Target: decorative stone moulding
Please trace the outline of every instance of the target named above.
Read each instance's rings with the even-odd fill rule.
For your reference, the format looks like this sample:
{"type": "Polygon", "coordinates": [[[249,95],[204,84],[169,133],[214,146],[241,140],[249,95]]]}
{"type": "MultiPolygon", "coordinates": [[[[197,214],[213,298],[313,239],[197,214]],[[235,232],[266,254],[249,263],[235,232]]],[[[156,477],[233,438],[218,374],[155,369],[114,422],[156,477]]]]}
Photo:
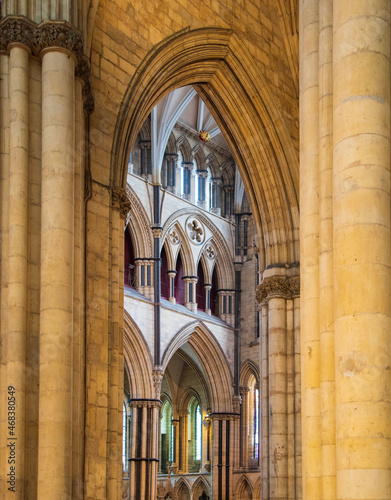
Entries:
{"type": "Polygon", "coordinates": [[[161,401],[157,399],[137,399],[133,400],[131,399],[128,405],[132,408],[155,408],[160,409],[161,407],[161,401]]]}
{"type": "Polygon", "coordinates": [[[169,236],[170,240],[173,245],[178,245],[180,241],[179,235],[175,229],[173,229],[169,234],[169,236]]]}
{"type": "Polygon", "coordinates": [[[34,56],[39,56],[42,50],[53,47],[62,48],[74,54],[77,60],[77,65],[75,71],[75,76],[81,78],[83,82],[83,98],[85,111],[90,115],[94,109],[94,100],[90,80],[90,64],[88,59],[84,54],[84,45],[82,33],[65,21],[47,21],[37,24],[22,16],[6,16],[0,23],[0,51],[7,51],[11,44],[16,43],[26,45],[34,56]]]}
{"type": "Polygon", "coordinates": [[[216,255],[216,253],[214,247],[212,245],[208,245],[205,251],[206,251],[206,256],[207,254],[208,259],[213,260],[215,259],[216,255]]]}
{"type": "Polygon", "coordinates": [[[287,278],[282,276],[273,276],[267,278],[257,287],[256,296],[258,303],[262,302],[266,299],[270,297],[277,297],[292,298],[300,295],[300,277],[287,278]]]}
{"type": "Polygon", "coordinates": [[[162,237],[162,228],[160,227],[152,227],[152,230],[153,238],[158,239],[162,237]]]}
{"type": "Polygon", "coordinates": [[[205,231],[200,221],[193,217],[189,217],[186,222],[186,228],[188,236],[191,242],[196,245],[199,245],[203,243],[205,238],[205,231]]]}
{"type": "Polygon", "coordinates": [[[119,211],[123,219],[127,220],[131,209],[131,205],[125,189],[121,188],[112,188],[112,205],[114,209],[119,211]]]}

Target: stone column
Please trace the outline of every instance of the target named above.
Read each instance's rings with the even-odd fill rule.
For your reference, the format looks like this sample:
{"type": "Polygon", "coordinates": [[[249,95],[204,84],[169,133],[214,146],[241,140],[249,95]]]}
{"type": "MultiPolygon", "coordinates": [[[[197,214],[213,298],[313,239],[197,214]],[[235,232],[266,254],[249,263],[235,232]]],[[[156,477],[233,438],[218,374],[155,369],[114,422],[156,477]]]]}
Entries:
{"type": "Polygon", "coordinates": [[[335,390],[337,499],[382,499],[390,496],[391,415],[390,392],[391,383],[390,356],[391,325],[390,210],[390,2],[386,0],[375,2],[334,0],[334,67],[333,98],[334,116],[333,149],[334,175],[333,181],[334,261],[335,390]]]}
{"type": "Polygon", "coordinates": [[[300,132],[300,254],[302,287],[301,300],[301,352],[302,360],[303,448],[305,452],[303,459],[303,497],[307,500],[322,500],[321,485],[321,412],[320,389],[320,344],[319,321],[319,201],[315,193],[319,193],[319,0],[300,0],[299,10],[300,14],[300,105],[301,111],[300,132]]]}
{"type": "Polygon", "coordinates": [[[173,442],[173,458],[172,469],[174,474],[178,473],[179,467],[179,452],[180,454],[179,445],[179,419],[172,419],[173,442]]]}
{"type": "Polygon", "coordinates": [[[205,419],[204,419],[207,427],[206,438],[206,460],[204,466],[205,470],[208,472],[212,471],[211,470],[211,426],[212,422],[211,415],[211,409],[209,408],[208,407],[207,411],[205,419]]]}
{"type": "Polygon", "coordinates": [[[288,277],[281,275],[273,275],[265,278],[262,284],[258,286],[257,299],[261,304],[262,312],[261,365],[261,427],[262,443],[261,447],[262,461],[262,497],[269,499],[298,499],[297,486],[300,482],[301,466],[296,467],[298,451],[301,453],[300,440],[302,434],[298,431],[300,408],[296,404],[297,383],[300,383],[300,367],[298,360],[296,343],[298,342],[298,309],[299,280],[298,276],[288,277]]]}
{"type": "Polygon", "coordinates": [[[287,435],[288,429],[287,416],[287,389],[286,385],[287,369],[286,307],[286,303],[285,298],[276,294],[268,298],[269,348],[269,400],[271,420],[269,439],[270,453],[270,496],[274,499],[286,500],[288,497],[288,464],[287,462],[288,452],[287,448],[288,444],[287,435]]]}
{"type": "MultiPolygon", "coordinates": [[[[10,173],[9,152],[10,105],[9,100],[9,55],[3,52],[0,55],[0,161],[1,163],[0,174],[0,265],[1,269],[0,278],[1,291],[0,296],[1,301],[0,324],[3,347],[1,354],[0,373],[0,390],[1,402],[0,411],[5,412],[6,407],[4,402],[8,401],[8,387],[6,359],[3,358],[5,346],[5,338],[8,334],[8,298],[7,289],[8,277],[7,266],[4,264],[8,261],[9,243],[9,177],[10,173]]],[[[0,491],[3,493],[6,487],[6,474],[10,472],[8,462],[6,440],[3,440],[0,446],[0,491]]],[[[2,417],[0,421],[0,434],[4,437],[7,431],[6,426],[6,422],[2,412],[2,417]]]]}
{"type": "Polygon", "coordinates": [[[322,475],[321,494],[322,500],[331,500],[336,498],[336,481],[335,462],[336,458],[335,439],[335,374],[334,351],[334,318],[333,295],[333,207],[332,199],[333,195],[333,84],[333,3],[328,0],[320,0],[319,5],[319,188],[319,300],[321,305],[319,313],[320,343],[320,395],[322,407],[321,432],[321,445],[322,475]]]}
{"type": "Polygon", "coordinates": [[[152,226],[152,230],[154,241],[154,362],[156,366],[160,366],[161,350],[161,269],[160,246],[162,231],[160,224],[160,185],[153,185],[153,201],[154,225],[152,226]]]}
{"type": "Polygon", "coordinates": [[[216,215],[220,215],[221,213],[220,198],[220,194],[221,184],[222,182],[220,177],[214,177],[210,179],[211,191],[211,198],[210,211],[216,215]]]}
{"type": "Polygon", "coordinates": [[[212,286],[211,284],[204,284],[205,294],[206,300],[206,304],[205,313],[209,315],[211,315],[210,300],[210,293],[212,286]]]}
{"type": "Polygon", "coordinates": [[[170,192],[176,194],[176,168],[178,156],[177,154],[167,154],[165,155],[166,167],[166,189],[170,192]]]}
{"type": "Polygon", "coordinates": [[[232,443],[232,438],[235,421],[239,422],[239,415],[232,413],[212,413],[213,431],[213,460],[212,464],[213,472],[213,498],[225,500],[230,498],[231,492],[233,487],[232,476],[232,456],[233,452],[232,443]]]}
{"type": "Polygon", "coordinates": [[[132,425],[131,448],[131,456],[129,460],[129,499],[136,499],[155,500],[157,491],[158,449],[158,438],[159,412],[161,404],[160,400],[152,399],[142,399],[138,400],[131,400],[130,405],[132,409],[132,425]]]}
{"type": "Polygon", "coordinates": [[[107,488],[108,498],[116,498],[122,487],[122,469],[118,467],[122,460],[122,421],[119,417],[119,409],[122,409],[123,393],[123,349],[122,345],[123,333],[123,276],[122,271],[123,265],[124,231],[127,215],[130,210],[130,203],[124,189],[114,188],[112,192],[112,210],[110,215],[111,221],[110,227],[111,231],[110,245],[111,267],[110,319],[108,335],[108,361],[109,401],[108,426],[107,488]]]}
{"type": "Polygon", "coordinates": [[[171,270],[167,272],[170,280],[170,294],[169,301],[174,304],[176,303],[175,294],[175,280],[176,272],[175,270],[171,270]]]}
{"type": "Polygon", "coordinates": [[[188,414],[189,414],[188,410],[182,410],[178,412],[179,416],[179,456],[178,465],[180,473],[186,473],[188,470],[188,438],[187,440],[188,432],[188,414]]]}
{"type": "Polygon", "coordinates": [[[242,399],[240,419],[241,423],[241,430],[240,434],[241,438],[240,449],[240,457],[239,462],[241,467],[247,468],[249,460],[248,441],[249,422],[248,405],[249,404],[248,400],[250,389],[250,387],[246,387],[240,386],[240,394],[242,399]]]}
{"type": "Polygon", "coordinates": [[[139,141],[140,151],[140,168],[142,176],[151,180],[152,171],[151,152],[151,143],[150,139],[145,141],[139,141]]]}
{"type": "Polygon", "coordinates": [[[301,500],[303,496],[302,495],[302,433],[301,410],[301,353],[300,330],[300,299],[299,295],[300,291],[300,285],[298,281],[297,285],[297,289],[293,291],[293,316],[294,338],[294,412],[295,416],[294,425],[295,440],[294,447],[294,468],[295,478],[296,500],[301,500]]]}
{"type": "Polygon", "coordinates": [[[191,202],[191,175],[194,164],[193,162],[182,162],[183,174],[183,180],[182,193],[183,193],[182,197],[187,200],[191,202]]]}
{"type": "MultiPolygon", "coordinates": [[[[10,49],[9,64],[10,131],[9,154],[10,163],[9,182],[9,237],[8,266],[8,332],[5,348],[5,357],[7,369],[6,398],[9,408],[7,415],[12,417],[7,426],[7,445],[15,440],[14,446],[16,474],[15,492],[6,488],[6,498],[24,498],[25,449],[26,445],[26,353],[27,319],[28,213],[29,105],[29,50],[25,45],[12,44],[10,49]]],[[[7,452],[7,461],[11,454],[7,452]]],[[[9,464],[6,473],[10,472],[9,464]]]]}
{"type": "Polygon", "coordinates": [[[206,170],[196,170],[196,174],[198,178],[198,191],[196,194],[196,201],[198,206],[202,208],[206,209],[207,205],[206,194],[206,182],[208,175],[208,171],[206,170]]]}
{"type": "Polygon", "coordinates": [[[269,349],[268,324],[268,310],[267,301],[263,300],[260,305],[261,315],[260,351],[260,373],[261,377],[260,390],[260,415],[261,427],[260,440],[261,448],[260,452],[261,464],[261,495],[262,499],[269,499],[269,424],[269,359],[268,355],[269,349]]]}
{"type": "Polygon", "coordinates": [[[191,293],[190,289],[191,285],[191,281],[189,277],[183,277],[182,279],[185,284],[185,306],[189,309],[191,309],[191,293]]]}
{"type": "Polygon", "coordinates": [[[234,186],[232,185],[227,185],[229,186],[224,186],[225,198],[225,212],[224,216],[228,219],[231,220],[231,219],[234,214],[234,186]]]}
{"type": "Polygon", "coordinates": [[[191,289],[191,295],[190,308],[192,312],[196,313],[197,311],[196,292],[196,287],[198,279],[198,277],[191,277],[189,283],[189,292],[191,289]]]}
{"type": "Polygon", "coordinates": [[[73,193],[74,159],[74,80],[75,60],[72,54],[62,48],[42,50],[42,182],[41,283],[40,320],[40,376],[39,399],[38,497],[43,499],[60,497],[66,495],[71,496],[72,443],[72,362],[73,310],[73,193]]]}

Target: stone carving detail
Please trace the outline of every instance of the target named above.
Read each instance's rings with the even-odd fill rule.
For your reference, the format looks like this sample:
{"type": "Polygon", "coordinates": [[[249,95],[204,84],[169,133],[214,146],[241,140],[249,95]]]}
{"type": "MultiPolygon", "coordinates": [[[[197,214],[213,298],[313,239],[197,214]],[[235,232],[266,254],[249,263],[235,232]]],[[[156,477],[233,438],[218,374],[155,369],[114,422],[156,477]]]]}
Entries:
{"type": "Polygon", "coordinates": [[[211,260],[214,260],[216,256],[215,250],[214,249],[212,245],[209,245],[206,249],[206,253],[207,257],[211,260]]]}
{"type": "Polygon", "coordinates": [[[158,227],[152,227],[152,230],[153,238],[161,238],[162,234],[162,228],[158,227]]]}
{"type": "Polygon", "coordinates": [[[131,209],[130,202],[127,195],[126,190],[122,188],[112,188],[112,203],[113,209],[118,210],[120,214],[123,219],[127,220],[131,209]]]}
{"type": "Polygon", "coordinates": [[[171,242],[175,245],[179,244],[180,238],[179,240],[179,236],[176,230],[174,228],[169,235],[171,242]]]}
{"type": "Polygon", "coordinates": [[[52,47],[57,47],[65,49],[75,54],[77,61],[77,66],[75,72],[76,76],[83,80],[83,97],[85,110],[89,115],[94,109],[94,101],[90,81],[90,72],[89,59],[83,55],[84,47],[82,33],[65,21],[44,21],[38,25],[24,17],[20,16],[8,16],[0,22],[0,51],[6,51],[11,43],[17,43],[25,45],[30,49],[33,55],[38,56],[42,50],[52,47]]]}
{"type": "Polygon", "coordinates": [[[156,366],[153,371],[153,380],[155,391],[155,395],[156,399],[160,399],[161,385],[163,377],[163,368],[160,366],[156,366]]]}
{"type": "Polygon", "coordinates": [[[278,296],[282,297],[287,298],[294,296],[299,296],[300,290],[300,277],[288,278],[281,276],[273,276],[264,279],[264,280],[257,288],[256,294],[256,298],[259,303],[263,302],[266,298],[273,296],[278,296]]]}
{"type": "Polygon", "coordinates": [[[291,292],[294,297],[299,297],[300,295],[300,277],[298,276],[293,278],[292,278],[289,280],[291,288],[291,292]]]}
{"type": "Polygon", "coordinates": [[[160,400],[146,399],[140,399],[138,400],[131,400],[129,404],[131,409],[132,408],[155,408],[160,409],[161,407],[161,402],[160,400]]]}
{"type": "Polygon", "coordinates": [[[240,418],[240,414],[235,412],[236,413],[212,413],[211,416],[212,420],[237,420],[240,418]]]}
{"type": "Polygon", "coordinates": [[[202,243],[205,237],[204,230],[200,222],[196,219],[192,217],[188,219],[186,224],[188,235],[192,243],[198,245],[202,243]]]}
{"type": "Polygon", "coordinates": [[[242,400],[241,396],[235,395],[234,395],[232,400],[233,402],[233,411],[236,413],[240,413],[240,405],[241,407],[242,400]]]}
{"type": "Polygon", "coordinates": [[[20,43],[28,46],[34,55],[38,55],[44,49],[50,47],[60,47],[68,50],[74,53],[79,62],[83,55],[83,41],[82,34],[68,23],[64,21],[45,21],[38,25],[23,17],[15,16],[7,16],[0,24],[0,50],[7,50],[9,44],[14,43],[20,43]]]}
{"type": "Polygon", "coordinates": [[[94,110],[94,98],[91,83],[91,77],[90,64],[88,59],[86,56],[82,56],[75,70],[75,76],[79,78],[83,81],[82,95],[83,97],[84,109],[89,116],[94,110]]]}

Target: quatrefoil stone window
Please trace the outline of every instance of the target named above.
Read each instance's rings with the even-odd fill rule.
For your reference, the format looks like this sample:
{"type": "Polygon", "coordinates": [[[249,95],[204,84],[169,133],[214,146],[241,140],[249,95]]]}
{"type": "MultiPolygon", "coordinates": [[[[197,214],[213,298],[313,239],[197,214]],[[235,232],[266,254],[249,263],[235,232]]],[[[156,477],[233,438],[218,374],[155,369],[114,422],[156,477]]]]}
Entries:
{"type": "Polygon", "coordinates": [[[196,219],[192,217],[191,217],[187,219],[186,223],[186,227],[187,233],[191,242],[196,245],[199,245],[203,243],[205,236],[205,232],[203,227],[201,223],[196,219]]]}

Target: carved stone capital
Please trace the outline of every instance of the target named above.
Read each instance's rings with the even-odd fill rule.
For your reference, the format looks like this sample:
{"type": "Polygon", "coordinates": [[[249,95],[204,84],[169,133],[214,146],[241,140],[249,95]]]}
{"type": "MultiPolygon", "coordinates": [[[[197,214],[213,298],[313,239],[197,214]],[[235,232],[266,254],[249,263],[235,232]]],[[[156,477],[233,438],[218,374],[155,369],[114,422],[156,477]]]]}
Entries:
{"type": "Polygon", "coordinates": [[[232,421],[237,420],[241,417],[240,416],[239,412],[234,412],[236,413],[213,413],[210,417],[214,420],[228,420],[232,421]]]}
{"type": "Polygon", "coordinates": [[[174,153],[166,153],[164,157],[167,161],[177,161],[178,157],[178,154],[174,153]]]}
{"type": "Polygon", "coordinates": [[[135,400],[130,400],[129,404],[131,408],[153,408],[160,409],[161,407],[161,402],[160,400],[150,399],[139,399],[135,400]]]}
{"type": "Polygon", "coordinates": [[[146,150],[150,150],[151,148],[151,141],[147,140],[141,140],[140,139],[139,144],[140,149],[146,150]]]}
{"type": "Polygon", "coordinates": [[[158,227],[153,227],[152,230],[153,238],[161,238],[162,236],[162,228],[158,227]]]}
{"type": "Polygon", "coordinates": [[[256,296],[258,303],[262,303],[265,299],[269,299],[273,297],[278,297],[287,298],[298,297],[300,293],[300,277],[287,278],[282,276],[272,276],[264,279],[264,281],[257,287],[256,296]]]}
{"type": "Polygon", "coordinates": [[[240,386],[239,391],[240,389],[240,394],[242,394],[250,392],[250,387],[244,386],[240,386]]]}
{"type": "Polygon", "coordinates": [[[65,21],[54,21],[46,20],[39,24],[35,23],[23,16],[6,16],[0,23],[0,51],[7,51],[10,45],[17,43],[22,44],[29,48],[33,55],[38,56],[43,50],[51,48],[61,48],[71,53],[76,57],[77,63],[75,74],[83,80],[83,97],[85,110],[89,115],[94,109],[94,100],[90,80],[90,71],[88,58],[84,56],[84,45],[82,33],[67,22],[65,21]]]}
{"type": "Polygon", "coordinates": [[[131,209],[131,205],[127,195],[125,189],[121,188],[112,188],[112,205],[113,209],[119,211],[121,216],[124,220],[128,220],[127,219],[131,209]]]}
{"type": "Polygon", "coordinates": [[[200,178],[207,178],[208,176],[208,171],[206,170],[198,170],[197,168],[196,173],[196,175],[200,178]]]}

